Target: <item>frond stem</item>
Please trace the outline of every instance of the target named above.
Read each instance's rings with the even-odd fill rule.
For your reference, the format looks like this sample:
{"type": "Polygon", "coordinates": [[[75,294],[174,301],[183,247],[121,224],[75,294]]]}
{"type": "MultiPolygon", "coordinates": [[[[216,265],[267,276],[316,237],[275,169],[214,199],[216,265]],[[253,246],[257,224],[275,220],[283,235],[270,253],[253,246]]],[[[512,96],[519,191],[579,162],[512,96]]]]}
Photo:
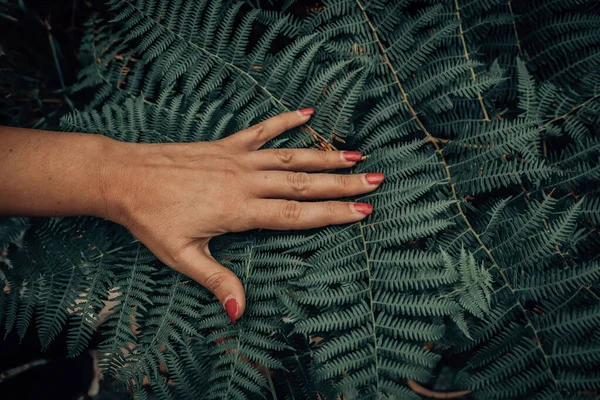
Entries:
{"type": "MultiPolygon", "coordinates": [[[[454,0],[459,29],[459,36],[462,44],[464,55],[467,61],[470,61],[468,49],[467,49],[465,37],[463,29],[458,0],[454,0]]],[[[479,89],[477,89],[477,97],[483,112],[484,116],[484,120],[490,121],[481,93],[479,89]]],[[[477,79],[473,66],[470,67],[471,77],[475,83],[477,79]]]]}
{"type": "Polygon", "coordinates": [[[571,110],[563,114],[548,121],[539,127],[541,128],[539,129],[544,129],[546,128],[553,123],[566,118],[567,116],[576,111],[582,108],[585,108],[586,105],[591,102],[599,98],[600,98],[600,94],[598,94],[583,102],[576,106],[571,108],[571,110]]]}
{"type": "Polygon", "coordinates": [[[515,35],[516,43],[520,57],[521,56],[522,58],[523,54],[521,44],[518,33],[516,24],[516,20],[512,7],[511,0],[508,0],[507,3],[508,8],[510,13],[512,17],[512,23],[514,35],[515,35]]]}
{"type": "Polygon", "coordinates": [[[381,392],[379,388],[379,374],[378,349],[378,344],[376,331],[377,329],[374,313],[373,306],[374,302],[372,289],[372,285],[373,279],[371,274],[370,265],[369,255],[367,249],[367,242],[364,234],[363,225],[361,221],[359,221],[358,224],[360,231],[362,244],[363,246],[366,261],[366,266],[365,268],[368,274],[368,286],[369,300],[371,323],[372,321],[373,336],[375,368],[375,374],[377,382],[376,391],[378,400],[381,398],[381,392]]]}

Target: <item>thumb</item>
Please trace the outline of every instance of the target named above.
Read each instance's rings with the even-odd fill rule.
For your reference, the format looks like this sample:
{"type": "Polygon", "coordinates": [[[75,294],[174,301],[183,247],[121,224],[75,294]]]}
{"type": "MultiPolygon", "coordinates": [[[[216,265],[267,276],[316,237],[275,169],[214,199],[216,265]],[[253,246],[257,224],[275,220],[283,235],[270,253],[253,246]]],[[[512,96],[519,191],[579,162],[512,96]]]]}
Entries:
{"type": "Polygon", "coordinates": [[[245,309],[246,302],[244,289],[242,284],[238,277],[231,271],[217,262],[212,256],[208,248],[208,241],[204,245],[188,246],[182,251],[180,261],[177,269],[197,282],[212,292],[219,300],[223,305],[230,319],[234,322],[242,315],[245,309]]]}

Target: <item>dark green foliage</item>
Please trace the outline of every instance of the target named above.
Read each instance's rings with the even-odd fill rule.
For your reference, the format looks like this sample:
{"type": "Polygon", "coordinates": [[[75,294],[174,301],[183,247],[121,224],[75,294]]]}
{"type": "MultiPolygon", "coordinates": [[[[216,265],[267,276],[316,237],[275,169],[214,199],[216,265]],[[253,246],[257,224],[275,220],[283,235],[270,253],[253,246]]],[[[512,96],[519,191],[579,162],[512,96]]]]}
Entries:
{"type": "MultiPolygon", "coordinates": [[[[8,252],[9,263],[0,276],[9,286],[0,304],[6,327],[22,334],[33,320],[45,346],[63,329],[70,329],[68,347],[74,355],[87,347],[103,300],[117,292],[119,302],[102,327],[107,375],[145,399],[144,375],[159,398],[338,398],[420,398],[406,386],[409,379],[433,388],[438,368],[449,366],[456,372],[451,385],[479,399],[582,398],[600,388],[600,265],[598,260],[600,211],[600,95],[599,8],[596,1],[434,1],[335,0],[298,16],[290,2],[261,2],[260,7],[232,1],[111,1],[111,15],[91,20],[80,50],[84,66],[76,89],[94,93],[87,109],[63,116],[62,129],[97,133],[130,142],[187,142],[219,139],[280,112],[314,105],[316,112],[307,127],[287,133],[267,146],[359,149],[368,157],[351,172],[385,172],[386,180],[378,191],[357,198],[375,205],[375,213],[359,223],[301,232],[255,232],[221,237],[210,243],[218,260],[237,274],[245,285],[249,302],[244,317],[231,326],[222,308],[207,292],[161,265],[140,245],[110,224],[85,218],[54,220],[38,224],[26,235],[23,252],[8,252]]],[[[15,242],[21,221],[7,226],[7,243],[15,242]]]]}

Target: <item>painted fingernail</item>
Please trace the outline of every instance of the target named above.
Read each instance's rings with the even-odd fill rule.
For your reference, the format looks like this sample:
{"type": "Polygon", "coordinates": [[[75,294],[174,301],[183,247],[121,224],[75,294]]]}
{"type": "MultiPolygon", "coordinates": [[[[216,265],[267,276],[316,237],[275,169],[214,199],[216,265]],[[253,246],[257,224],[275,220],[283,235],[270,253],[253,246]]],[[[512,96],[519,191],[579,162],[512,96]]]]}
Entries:
{"type": "Polygon", "coordinates": [[[226,301],[224,306],[227,314],[234,324],[237,318],[238,308],[238,303],[236,299],[234,298],[230,298],[230,299],[226,301]]]}
{"type": "Polygon", "coordinates": [[[349,162],[356,162],[361,160],[362,156],[362,155],[360,152],[356,151],[344,151],[343,154],[344,159],[349,162]]]}
{"type": "Polygon", "coordinates": [[[372,214],[373,210],[373,206],[369,204],[363,203],[354,203],[354,209],[358,212],[365,215],[369,215],[372,214]]]}
{"type": "Polygon", "coordinates": [[[372,184],[372,185],[381,183],[384,179],[384,174],[382,173],[368,173],[364,176],[368,184],[372,184]]]}
{"type": "Polygon", "coordinates": [[[305,108],[297,111],[302,116],[309,116],[313,114],[314,114],[315,110],[312,108],[305,108]]]}

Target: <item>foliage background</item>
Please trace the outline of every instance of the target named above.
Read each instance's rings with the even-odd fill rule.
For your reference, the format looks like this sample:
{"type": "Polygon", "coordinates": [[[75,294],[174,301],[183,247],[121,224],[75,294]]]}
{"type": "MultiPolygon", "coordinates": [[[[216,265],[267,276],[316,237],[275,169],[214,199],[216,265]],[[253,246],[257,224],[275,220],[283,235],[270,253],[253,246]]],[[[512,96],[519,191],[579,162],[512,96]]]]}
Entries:
{"type": "MultiPolygon", "coordinates": [[[[307,8],[288,8],[290,2],[246,4],[228,15],[229,3],[205,8],[204,32],[226,32],[227,21],[241,27],[246,16],[258,24],[247,38],[249,48],[261,47],[259,37],[282,20],[279,8],[289,15],[273,46],[279,50],[292,48],[290,58],[263,57],[264,64],[242,75],[256,80],[256,85],[232,77],[247,67],[223,36],[200,35],[201,44],[181,37],[195,36],[181,2],[154,9],[151,4],[116,4],[117,25],[98,20],[88,25],[79,59],[85,67],[75,87],[85,100],[62,121],[62,129],[88,131],[134,141],[213,140],[283,110],[263,99],[282,92],[282,107],[318,106],[309,131],[322,135],[315,144],[294,132],[271,146],[324,146],[327,141],[341,148],[358,148],[370,156],[357,170],[383,169],[388,177],[380,195],[366,196],[380,211],[364,224],[286,235],[253,232],[214,243],[221,260],[243,278],[252,304],[244,321],[230,327],[219,307],[205,293],[163,268],[122,230],[101,221],[78,219],[28,221],[14,218],[4,225],[13,250],[20,245],[27,251],[6,253],[4,262],[21,266],[18,273],[5,269],[10,290],[3,298],[6,329],[23,335],[34,318],[42,346],[48,347],[61,330],[68,329],[67,349],[73,356],[89,344],[98,307],[116,282],[125,296],[104,328],[100,346],[107,354],[107,375],[145,397],[144,376],[150,377],[153,391],[165,398],[207,393],[211,397],[251,397],[260,393],[291,398],[336,397],[415,397],[405,384],[411,379],[433,387],[440,370],[450,371],[451,388],[472,390],[475,398],[578,398],[596,395],[600,354],[598,290],[598,76],[598,6],[594,2],[557,0],[549,2],[387,2],[335,1],[307,8]],[[229,59],[215,74],[194,70],[188,61],[203,53],[211,63],[218,56],[229,59]],[[274,72],[281,82],[294,83],[308,105],[284,95],[286,88],[267,79],[274,72]],[[85,312],[67,315],[82,287],[90,287],[85,312]],[[119,23],[124,23],[131,42],[113,44],[119,23]],[[129,313],[134,312],[140,335],[131,333],[129,313]],[[21,233],[28,223],[34,228],[21,241],[21,233]],[[157,18],[140,17],[135,7],[157,18]],[[196,123],[196,112],[211,123],[196,123]],[[133,342],[131,353],[122,349],[133,342]]],[[[74,82],[60,67],[64,62],[53,39],[44,59],[48,79],[25,79],[25,89],[37,88],[61,99],[45,104],[34,95],[17,104],[18,114],[40,127],[71,108],[72,99],[62,87],[74,82]]]]}

